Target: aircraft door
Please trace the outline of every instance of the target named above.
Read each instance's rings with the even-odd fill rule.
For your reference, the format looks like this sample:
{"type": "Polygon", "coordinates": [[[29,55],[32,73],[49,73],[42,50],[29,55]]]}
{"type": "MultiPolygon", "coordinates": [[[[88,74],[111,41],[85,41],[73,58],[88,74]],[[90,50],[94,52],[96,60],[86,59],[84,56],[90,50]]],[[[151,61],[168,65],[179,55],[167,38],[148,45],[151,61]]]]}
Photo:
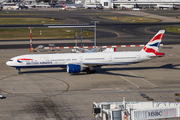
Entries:
{"type": "Polygon", "coordinates": [[[112,56],[110,54],[109,58],[109,62],[112,62],[112,56]]]}
{"type": "Polygon", "coordinates": [[[140,61],[140,55],[138,53],[137,57],[137,61],[140,61]]]}
{"type": "Polygon", "coordinates": [[[49,61],[49,57],[47,56],[42,56],[41,58],[40,56],[40,61],[43,62],[48,62],[49,61]]]}
{"type": "Polygon", "coordinates": [[[80,61],[81,64],[83,61],[83,57],[81,55],[79,59],[80,61]]]}

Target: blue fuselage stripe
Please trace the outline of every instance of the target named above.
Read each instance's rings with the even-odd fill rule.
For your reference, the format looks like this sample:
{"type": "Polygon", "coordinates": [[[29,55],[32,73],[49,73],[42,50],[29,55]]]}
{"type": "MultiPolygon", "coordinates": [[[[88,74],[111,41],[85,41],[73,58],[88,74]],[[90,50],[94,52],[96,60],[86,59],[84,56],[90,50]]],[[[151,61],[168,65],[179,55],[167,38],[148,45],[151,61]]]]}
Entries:
{"type": "Polygon", "coordinates": [[[38,68],[51,67],[66,67],[68,65],[42,65],[44,66],[40,65],[39,66],[37,65],[35,66],[13,66],[11,67],[20,68],[38,68]]]}

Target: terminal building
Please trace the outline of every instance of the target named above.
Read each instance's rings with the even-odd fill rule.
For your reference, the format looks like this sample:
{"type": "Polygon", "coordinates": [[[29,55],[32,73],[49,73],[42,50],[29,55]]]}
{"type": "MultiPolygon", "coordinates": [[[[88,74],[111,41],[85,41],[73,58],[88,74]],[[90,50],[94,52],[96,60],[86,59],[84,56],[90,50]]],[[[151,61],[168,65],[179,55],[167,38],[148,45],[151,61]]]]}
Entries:
{"type": "Polygon", "coordinates": [[[173,118],[180,119],[180,103],[174,102],[175,103],[165,102],[127,102],[126,103],[125,98],[123,98],[123,102],[104,102],[98,103],[94,102],[93,105],[93,115],[102,119],[103,120],[152,120],[166,118],[164,119],[173,118]]]}
{"type": "Polygon", "coordinates": [[[164,8],[179,8],[180,6],[180,0],[116,0],[114,1],[113,2],[113,7],[116,8],[142,8],[140,9],[147,8],[155,8],[159,9],[164,8]]]}
{"type": "MultiPolygon", "coordinates": [[[[175,9],[179,9],[180,7],[180,0],[56,0],[56,3],[53,3],[53,4],[64,3],[64,2],[67,3],[84,4],[82,5],[86,8],[100,8],[97,6],[102,6],[104,8],[111,9],[116,8],[120,9],[124,9],[139,8],[138,10],[141,9],[148,9],[152,8],[161,9],[165,8],[167,9],[171,8],[175,9]]],[[[37,5],[36,6],[45,6],[47,9],[49,6],[47,4],[51,4],[52,0],[51,1],[50,3],[45,4],[43,1],[43,3],[39,2],[38,4],[37,3],[38,0],[22,0],[21,2],[28,5],[30,4],[34,4],[36,3],[37,5]]],[[[0,3],[7,2],[14,2],[18,3],[21,1],[19,0],[0,0],[0,3]]]]}
{"type": "Polygon", "coordinates": [[[92,5],[100,4],[105,8],[118,8],[122,9],[127,8],[142,8],[140,9],[149,8],[147,9],[151,8],[155,8],[159,9],[164,8],[179,8],[180,6],[180,0],[83,0],[81,1],[83,2],[79,2],[82,0],[77,0],[74,2],[77,3],[83,3],[83,4],[87,5],[91,4],[92,5]]]}

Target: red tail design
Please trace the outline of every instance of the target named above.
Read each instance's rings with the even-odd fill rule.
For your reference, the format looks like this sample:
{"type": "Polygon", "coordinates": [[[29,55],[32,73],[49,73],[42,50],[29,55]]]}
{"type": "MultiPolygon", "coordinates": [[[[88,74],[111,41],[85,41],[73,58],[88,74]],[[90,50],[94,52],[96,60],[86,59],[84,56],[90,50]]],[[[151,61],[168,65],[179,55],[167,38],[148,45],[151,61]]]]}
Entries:
{"type": "Polygon", "coordinates": [[[160,33],[162,34],[158,34],[158,35],[153,37],[150,42],[152,42],[156,40],[164,38],[163,37],[164,33],[160,33]]]}
{"type": "Polygon", "coordinates": [[[146,45],[142,50],[143,51],[147,53],[153,53],[157,56],[162,56],[165,54],[163,53],[159,53],[159,47],[162,40],[163,36],[165,32],[165,30],[160,30],[146,45]]]}
{"type": "Polygon", "coordinates": [[[66,7],[66,6],[63,2],[63,7],[67,8],[66,7]]]}

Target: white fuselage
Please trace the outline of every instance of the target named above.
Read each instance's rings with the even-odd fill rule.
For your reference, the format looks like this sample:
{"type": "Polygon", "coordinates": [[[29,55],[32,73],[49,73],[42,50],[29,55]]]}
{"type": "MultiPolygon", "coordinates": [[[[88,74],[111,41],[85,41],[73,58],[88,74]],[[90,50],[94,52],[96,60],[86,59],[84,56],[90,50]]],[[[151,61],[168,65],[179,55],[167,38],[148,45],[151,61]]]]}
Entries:
{"type": "Polygon", "coordinates": [[[66,6],[66,8],[76,9],[78,7],[74,6],[66,6]]]}
{"type": "Polygon", "coordinates": [[[11,59],[6,63],[9,66],[19,68],[41,67],[65,67],[69,64],[81,64],[89,66],[106,65],[114,65],[112,64],[118,65],[122,65],[138,63],[144,61],[152,59],[153,56],[156,56],[152,53],[147,53],[139,51],[135,51],[133,52],[114,52],[106,53],[101,52],[93,53],[72,53],[54,54],[30,54],[18,56],[11,59]]]}
{"type": "Polygon", "coordinates": [[[15,10],[19,8],[19,6],[14,3],[6,3],[5,5],[4,3],[3,9],[8,9],[6,10],[14,9],[15,9],[15,10]]]}

